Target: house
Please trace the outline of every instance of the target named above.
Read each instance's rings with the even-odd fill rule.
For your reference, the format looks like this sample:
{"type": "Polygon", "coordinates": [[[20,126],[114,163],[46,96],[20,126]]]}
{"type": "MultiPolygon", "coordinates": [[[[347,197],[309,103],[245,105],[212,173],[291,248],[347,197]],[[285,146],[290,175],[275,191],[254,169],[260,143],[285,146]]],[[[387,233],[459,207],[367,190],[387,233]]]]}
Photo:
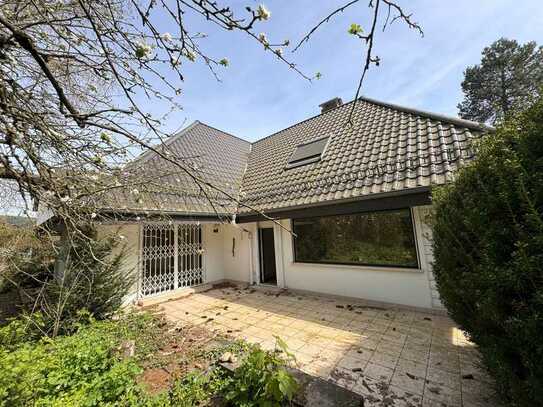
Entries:
{"type": "Polygon", "coordinates": [[[431,206],[430,187],[450,182],[456,170],[473,158],[472,142],[492,129],[481,124],[398,106],[366,98],[344,104],[337,98],[321,105],[321,113],[253,143],[197,121],[169,139],[166,147],[184,157],[201,179],[214,185],[227,193],[205,198],[191,177],[181,173],[172,163],[154,152],[146,152],[133,166],[152,174],[156,172],[161,185],[181,185],[186,193],[182,195],[158,191],[145,198],[115,197],[103,210],[118,216],[101,230],[117,230],[126,237],[130,255],[128,267],[137,270],[139,277],[132,298],[144,298],[167,294],[202,284],[230,281],[364,299],[373,304],[394,304],[421,309],[442,309],[432,272],[431,234],[427,221],[431,206]]]}

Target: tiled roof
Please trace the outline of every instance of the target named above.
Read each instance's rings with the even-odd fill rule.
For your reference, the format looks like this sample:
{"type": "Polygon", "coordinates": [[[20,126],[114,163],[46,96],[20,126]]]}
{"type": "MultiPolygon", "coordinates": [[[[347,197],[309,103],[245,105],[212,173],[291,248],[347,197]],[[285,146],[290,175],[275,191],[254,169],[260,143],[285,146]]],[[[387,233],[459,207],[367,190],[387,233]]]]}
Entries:
{"type": "MultiPolygon", "coordinates": [[[[242,194],[244,203],[261,211],[267,211],[362,197],[441,184],[451,180],[454,171],[473,156],[469,146],[472,139],[480,137],[489,128],[476,123],[442,116],[384,103],[363,97],[356,103],[352,117],[352,127],[347,123],[353,107],[351,102],[314,117],[253,143],[247,170],[243,179],[242,194]],[[286,170],[288,160],[297,145],[329,135],[330,141],[321,161],[286,170]]],[[[239,212],[249,212],[248,208],[241,207],[239,212]]]]}
{"type": "MultiPolygon", "coordinates": [[[[145,185],[141,187],[125,189],[109,195],[109,205],[105,205],[106,208],[128,212],[149,213],[158,212],[165,213],[205,215],[226,214],[235,212],[237,207],[235,203],[209,188],[205,188],[211,203],[202,192],[198,185],[176,165],[149,150],[126,168],[128,173],[142,175],[140,179],[145,180],[145,185]]],[[[197,121],[178,133],[170,137],[162,149],[172,158],[180,161],[184,167],[188,168],[202,180],[209,183],[234,197],[239,198],[240,187],[251,147],[251,143],[197,121]]]]}
{"type": "MultiPolygon", "coordinates": [[[[356,104],[352,116],[352,126],[348,122],[353,106],[351,102],[306,120],[258,141],[253,144],[197,121],[167,141],[165,151],[169,151],[176,157],[184,157],[183,163],[204,180],[240,199],[243,204],[239,206],[224,197],[215,197],[211,200],[220,214],[269,211],[330,203],[343,200],[360,199],[387,193],[417,191],[422,187],[443,184],[451,180],[455,170],[472,158],[471,141],[492,129],[480,124],[389,104],[361,97],[356,104]],[[320,161],[293,168],[286,168],[288,161],[297,145],[328,136],[329,141],[320,161]]],[[[111,209],[140,212],[167,212],[179,214],[211,215],[215,213],[212,206],[194,182],[177,167],[149,151],[129,166],[130,170],[145,174],[157,188],[145,188],[151,192],[135,196],[128,191],[109,195],[111,209]]]]}

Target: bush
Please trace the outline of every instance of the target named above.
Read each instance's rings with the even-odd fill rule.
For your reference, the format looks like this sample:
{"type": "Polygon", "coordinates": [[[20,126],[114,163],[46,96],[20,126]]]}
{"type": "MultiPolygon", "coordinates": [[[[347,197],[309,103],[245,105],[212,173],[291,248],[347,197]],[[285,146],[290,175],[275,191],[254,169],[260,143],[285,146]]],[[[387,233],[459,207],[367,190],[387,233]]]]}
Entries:
{"type": "MultiPolygon", "coordinates": [[[[147,315],[132,315],[118,321],[91,322],[87,325],[82,325],[72,336],[59,336],[53,340],[45,338],[35,342],[22,342],[14,349],[0,347],[0,406],[57,405],[91,406],[98,405],[137,405],[132,402],[145,396],[143,389],[137,384],[136,377],[141,371],[136,358],[124,358],[119,349],[122,339],[145,332],[141,325],[148,323],[147,315]]],[[[150,323],[147,330],[155,328],[150,323]]]]}
{"type": "Polygon", "coordinates": [[[226,388],[226,399],[235,406],[251,407],[258,406],[280,407],[284,402],[292,399],[298,387],[297,383],[294,378],[285,368],[289,361],[293,359],[293,355],[288,352],[286,345],[280,338],[276,337],[277,349],[273,352],[264,351],[257,346],[252,348],[243,361],[240,367],[235,371],[233,379],[226,388]]]}
{"type": "Polygon", "coordinates": [[[539,100],[532,108],[486,137],[477,147],[478,154],[473,163],[459,172],[453,183],[434,192],[435,211],[433,224],[435,261],[434,270],[441,297],[452,317],[479,347],[485,363],[496,379],[498,386],[515,405],[530,406],[543,405],[543,344],[540,336],[543,332],[543,101],[539,100]]]}
{"type": "Polygon", "coordinates": [[[51,336],[70,332],[80,320],[80,310],[86,310],[99,320],[107,318],[119,308],[134,282],[135,275],[123,267],[126,256],[124,250],[114,236],[104,236],[100,238],[94,228],[80,225],[78,232],[67,234],[60,242],[49,238],[49,234],[29,230],[20,232],[19,244],[13,246],[14,236],[5,228],[0,228],[0,243],[11,247],[6,269],[1,272],[5,290],[9,289],[17,290],[22,298],[21,305],[21,313],[27,312],[29,321],[34,322],[34,329],[39,325],[44,334],[51,336]],[[54,254],[65,253],[62,270],[55,269],[54,254]],[[33,321],[35,316],[39,316],[40,321],[33,321]]]}
{"type": "MultiPolygon", "coordinates": [[[[204,371],[193,371],[178,379],[166,390],[156,394],[148,393],[142,374],[144,367],[149,368],[166,340],[164,322],[148,313],[128,313],[115,320],[97,321],[90,317],[89,323],[79,325],[72,335],[30,340],[20,332],[25,320],[15,320],[9,325],[0,329],[0,340],[10,337],[8,345],[0,344],[0,406],[100,406],[191,407],[197,405],[217,405],[247,407],[254,406],[281,406],[292,397],[298,385],[284,367],[292,358],[279,338],[277,351],[268,352],[255,345],[236,342],[203,353],[213,361],[226,352],[236,355],[244,354],[242,364],[233,376],[219,366],[213,365],[204,371]],[[127,344],[131,344],[133,352],[127,352],[127,344]],[[215,404],[220,399],[223,403],[215,404]]],[[[190,360],[190,351],[185,356],[190,360]]]]}
{"type": "Polygon", "coordinates": [[[36,287],[36,280],[41,280],[46,276],[54,261],[54,247],[52,241],[47,234],[39,234],[39,228],[14,226],[5,222],[0,219],[0,293],[11,291],[18,287],[25,289],[36,287]]]}
{"type": "MultiPolygon", "coordinates": [[[[59,245],[68,243],[70,247],[62,276],[56,276],[49,280],[46,301],[42,304],[50,309],[47,315],[52,315],[54,319],[60,319],[63,326],[68,327],[74,322],[78,321],[77,315],[79,310],[84,309],[91,313],[95,319],[101,320],[109,317],[120,307],[134,281],[135,275],[123,267],[126,256],[124,247],[119,247],[119,242],[115,237],[110,235],[99,238],[95,228],[81,228],[82,233],[75,233],[65,242],[60,241],[59,245]],[[56,311],[58,303],[63,304],[60,313],[51,312],[51,308],[56,311]]],[[[62,248],[58,248],[59,252],[62,252],[62,248]]]]}

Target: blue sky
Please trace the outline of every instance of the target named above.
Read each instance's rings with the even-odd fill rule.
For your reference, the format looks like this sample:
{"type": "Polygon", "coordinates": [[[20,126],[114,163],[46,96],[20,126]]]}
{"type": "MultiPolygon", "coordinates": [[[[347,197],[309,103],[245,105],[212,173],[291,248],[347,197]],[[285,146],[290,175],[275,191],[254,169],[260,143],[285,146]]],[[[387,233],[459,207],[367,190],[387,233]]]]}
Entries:
{"type": "MultiPolygon", "coordinates": [[[[271,54],[263,52],[262,46],[241,33],[221,31],[197,16],[185,15],[192,32],[202,31],[210,35],[200,44],[208,53],[218,58],[227,57],[231,64],[229,68],[219,70],[222,81],[218,83],[202,63],[184,63],[185,82],[181,84],[182,92],[178,100],[184,109],[171,115],[164,130],[172,132],[197,119],[248,140],[254,141],[317,114],[319,103],[338,96],[349,102],[354,96],[362,66],[363,51],[358,41],[346,32],[350,24],[357,23],[368,30],[370,15],[365,0],[317,31],[311,42],[292,55],[289,49],[285,55],[293,59],[304,72],[313,75],[318,71],[323,75],[321,80],[309,83],[296,74],[271,54]]],[[[543,45],[543,13],[540,0],[397,0],[425,30],[424,38],[397,22],[384,33],[379,31],[376,38],[375,52],[381,59],[381,67],[371,69],[363,88],[364,95],[388,102],[450,115],[457,115],[456,105],[462,98],[460,87],[465,67],[479,62],[482,49],[502,36],[524,42],[534,40],[543,45]]],[[[271,20],[258,24],[256,32],[265,32],[270,40],[279,42],[288,38],[294,45],[318,20],[348,0],[261,0],[272,13],[271,20]]],[[[168,108],[159,100],[143,101],[145,107],[157,113],[168,108]]],[[[256,8],[260,2],[249,0],[227,0],[239,11],[247,5],[256,8]]],[[[165,20],[160,26],[165,31],[176,32],[165,20]]]]}
{"type": "MultiPolygon", "coordinates": [[[[186,65],[182,94],[179,100],[184,109],[168,120],[167,127],[172,131],[197,119],[251,141],[258,139],[319,113],[318,104],[337,95],[347,101],[353,99],[362,65],[362,49],[358,41],[347,33],[348,26],[354,22],[369,29],[370,15],[366,1],[362,1],[322,28],[311,41],[293,55],[289,50],[284,54],[293,59],[304,72],[313,75],[318,71],[323,75],[321,80],[308,83],[269,53],[264,53],[261,46],[243,34],[219,31],[201,19],[188,17],[192,31],[202,31],[209,35],[202,43],[205,50],[218,58],[227,57],[231,64],[229,68],[219,70],[222,81],[217,83],[203,64],[186,65]]],[[[460,87],[465,67],[479,62],[482,49],[502,36],[524,42],[533,40],[543,45],[543,13],[540,0],[466,0],[446,1],[426,0],[400,1],[403,6],[424,29],[424,38],[398,22],[384,32],[378,31],[374,52],[382,59],[380,67],[372,68],[363,87],[363,95],[389,102],[450,115],[457,115],[456,105],[462,98],[460,87]]],[[[284,0],[267,0],[263,2],[272,13],[271,20],[258,24],[256,32],[265,32],[270,40],[279,42],[287,38],[295,44],[315,22],[346,1],[284,0]]],[[[229,2],[240,10],[246,5],[257,6],[260,2],[246,0],[229,2]]]]}

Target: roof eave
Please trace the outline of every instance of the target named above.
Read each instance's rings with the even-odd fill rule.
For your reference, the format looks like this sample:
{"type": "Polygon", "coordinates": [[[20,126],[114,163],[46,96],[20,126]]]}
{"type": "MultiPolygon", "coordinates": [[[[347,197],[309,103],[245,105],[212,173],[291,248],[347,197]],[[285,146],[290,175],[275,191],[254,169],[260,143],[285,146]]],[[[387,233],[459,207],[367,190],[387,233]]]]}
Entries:
{"type": "MultiPolygon", "coordinates": [[[[265,215],[275,219],[282,219],[296,217],[305,217],[352,213],[374,210],[386,210],[403,208],[415,206],[431,205],[431,188],[427,186],[413,188],[362,196],[354,198],[342,199],[321,202],[266,210],[262,211],[265,215]]],[[[237,223],[246,223],[267,219],[260,213],[253,211],[237,214],[237,223]]]]}

